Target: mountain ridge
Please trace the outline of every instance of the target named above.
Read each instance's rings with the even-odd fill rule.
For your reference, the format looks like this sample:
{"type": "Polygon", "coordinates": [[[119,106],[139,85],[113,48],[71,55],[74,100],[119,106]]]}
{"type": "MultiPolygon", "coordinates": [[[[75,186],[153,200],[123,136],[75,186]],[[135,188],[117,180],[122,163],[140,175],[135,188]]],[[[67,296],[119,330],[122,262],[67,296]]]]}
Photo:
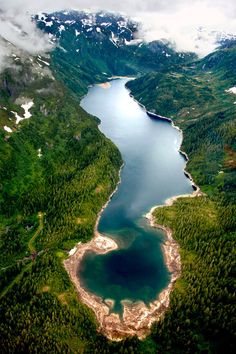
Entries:
{"type": "MultiPolygon", "coordinates": [[[[0,287],[1,305],[0,321],[1,347],[3,353],[35,352],[46,353],[70,352],[79,353],[214,353],[234,352],[234,326],[235,310],[232,305],[235,298],[233,273],[235,266],[235,168],[236,164],[235,121],[236,97],[233,92],[236,77],[234,67],[236,51],[233,41],[225,43],[217,50],[199,61],[194,54],[185,54],[183,59],[163,42],[129,45],[125,42],[132,31],[120,32],[121,43],[113,43],[110,39],[112,28],[104,29],[102,44],[96,42],[101,33],[95,29],[87,32],[91,25],[84,23],[85,35],[75,35],[83,23],[77,29],[74,23],[68,23],[69,30],[58,32],[61,22],[54,27],[45,25],[52,20],[50,16],[42,22],[41,26],[54,36],[54,28],[58,34],[57,47],[50,55],[29,56],[17,48],[12,57],[14,65],[0,74],[0,137],[1,208],[0,245],[2,254],[0,287]],[[171,207],[157,211],[154,216],[157,222],[171,227],[175,238],[181,245],[182,277],[176,284],[171,300],[170,308],[163,319],[152,328],[152,334],[144,341],[139,341],[136,337],[124,339],[121,343],[113,343],[97,332],[97,325],[90,310],[79,301],[62,263],[75,243],[91,239],[97,214],[118,181],[118,173],[122,160],[117,148],[98,131],[99,120],[89,115],[79,107],[79,100],[87,91],[88,85],[106,81],[114,74],[138,76],[127,85],[135,98],[147,108],[160,114],[170,116],[184,132],[183,148],[189,155],[188,169],[207,196],[200,198],[180,200],[171,207]],[[31,116],[16,124],[16,118],[26,116],[26,102],[34,102],[29,111],[31,116]]],[[[62,21],[72,21],[65,13],[62,21]]]]}

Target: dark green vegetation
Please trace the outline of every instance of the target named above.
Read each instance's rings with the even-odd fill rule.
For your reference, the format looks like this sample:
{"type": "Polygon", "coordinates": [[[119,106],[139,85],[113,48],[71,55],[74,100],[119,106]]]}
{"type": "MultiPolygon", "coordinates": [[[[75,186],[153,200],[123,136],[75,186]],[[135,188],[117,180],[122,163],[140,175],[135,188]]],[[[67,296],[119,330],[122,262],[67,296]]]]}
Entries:
{"type": "Polygon", "coordinates": [[[166,73],[151,73],[128,83],[128,87],[132,90],[132,94],[144,104],[148,109],[162,115],[171,116],[176,124],[181,127],[184,133],[183,150],[187,152],[189,157],[188,169],[191,173],[195,181],[207,195],[207,197],[180,199],[171,207],[167,207],[157,210],[155,214],[157,223],[171,227],[174,232],[174,238],[180,243],[183,268],[181,279],[177,281],[176,286],[171,298],[171,306],[163,321],[154,327],[152,337],[158,344],[161,353],[191,353],[208,352],[212,353],[233,352],[235,348],[235,306],[235,293],[236,205],[235,201],[236,191],[235,187],[236,175],[236,108],[235,103],[236,95],[224,92],[236,83],[236,76],[234,71],[236,58],[236,47],[228,49],[222,49],[191,65],[166,73]]]}
{"type": "Polygon", "coordinates": [[[193,64],[165,73],[150,73],[128,83],[128,87],[136,98],[149,110],[171,118],[183,131],[184,137],[182,149],[187,152],[189,158],[188,169],[203,191],[213,195],[220,194],[221,198],[225,195],[226,199],[232,199],[231,202],[235,202],[235,169],[236,165],[235,154],[236,144],[235,140],[236,132],[236,95],[225,91],[236,84],[236,75],[225,78],[227,71],[234,65],[236,58],[236,47],[229,49],[230,53],[226,49],[220,50],[193,64]],[[211,71],[205,69],[211,62],[211,71]],[[213,65],[213,58],[216,64],[213,65]]]}
{"type": "Polygon", "coordinates": [[[142,43],[138,45],[132,44],[131,40],[133,40],[137,31],[137,23],[131,21],[119,15],[111,14],[99,14],[93,15],[82,12],[80,13],[73,11],[66,15],[62,13],[56,13],[43,17],[37,18],[38,25],[42,30],[55,36],[60,44],[52,54],[52,65],[56,75],[70,90],[75,95],[80,97],[87,92],[87,87],[95,82],[103,82],[113,75],[136,75],[141,72],[144,73],[152,70],[161,71],[172,67],[177,64],[184,64],[192,60],[196,57],[193,53],[177,53],[165,43],[160,41],[154,41],[150,43],[142,43]],[[51,26],[47,26],[47,22],[54,24],[51,26]],[[65,29],[61,31],[61,25],[65,29]]]}
{"type": "Polygon", "coordinates": [[[0,110],[1,138],[0,146],[1,154],[1,241],[0,245],[1,259],[1,272],[0,293],[1,301],[0,324],[1,353],[72,351],[76,348],[90,348],[94,352],[93,343],[97,338],[95,323],[90,311],[77,301],[77,296],[61,263],[67,256],[66,251],[72,248],[76,242],[89,240],[92,236],[97,213],[117,183],[121,157],[116,147],[98,131],[97,121],[82,110],[77,103],[73,101],[61,85],[46,76],[42,80],[32,70],[31,65],[26,63],[19,72],[11,69],[1,74],[1,107],[8,107],[0,110]],[[20,97],[28,97],[34,100],[31,118],[21,122],[17,127],[11,111],[17,109],[21,115],[21,108],[13,103],[20,93],[20,97]],[[10,126],[14,132],[8,133],[2,129],[4,125],[10,126]],[[37,156],[40,148],[42,156],[37,156]],[[26,76],[28,80],[22,85],[26,76]]]}
{"type": "Polygon", "coordinates": [[[160,71],[173,66],[177,63],[185,63],[190,58],[194,58],[190,54],[180,58],[176,53],[165,45],[159,42],[148,45],[144,44],[141,46],[133,45],[116,47],[106,36],[102,42],[96,42],[92,39],[86,38],[82,33],[79,38],[74,38],[74,33],[67,32],[60,40],[61,45],[66,48],[66,52],[59,48],[55,50],[52,56],[52,62],[58,77],[69,87],[71,91],[77,95],[87,92],[87,86],[96,82],[103,82],[113,75],[129,76],[136,75],[140,72],[149,72],[151,69],[160,71]],[[163,59],[162,51],[166,51],[169,56],[163,59]],[[84,55],[79,55],[75,50],[77,47],[84,55]]]}
{"type": "Polygon", "coordinates": [[[173,236],[181,246],[182,276],[177,282],[171,298],[171,307],[162,322],[154,327],[152,336],[159,344],[160,352],[186,353],[211,352],[215,353],[222,352],[227,348],[227,353],[233,352],[235,344],[234,339],[235,320],[236,312],[233,306],[235,299],[235,247],[236,209],[235,205],[227,205],[206,197],[179,199],[172,207],[162,208],[155,212],[157,222],[163,225],[170,226],[174,231],[173,236]]]}
{"type": "Polygon", "coordinates": [[[36,60],[18,65],[18,70],[8,70],[0,75],[0,105],[6,109],[0,108],[0,177],[1,181],[0,252],[0,337],[1,353],[212,353],[233,352],[234,344],[233,332],[235,315],[232,306],[235,294],[234,265],[233,251],[235,247],[235,180],[236,157],[235,134],[235,96],[224,91],[236,83],[235,69],[236,51],[234,46],[220,50],[200,61],[187,65],[170,50],[174,57],[173,61],[148,46],[141,47],[133,46],[119,48],[105,39],[99,46],[92,40],[82,35],[76,47],[71,34],[66,31],[61,43],[68,46],[66,52],[58,48],[52,55],[53,74],[66,84],[70,91],[46,74],[42,76],[36,60]],[[80,303],[61,262],[77,241],[85,241],[91,238],[97,213],[117,182],[121,158],[116,148],[97,130],[97,121],[83,111],[71,96],[72,91],[81,97],[85,92],[88,84],[103,80],[112,74],[137,74],[146,74],[129,84],[133,94],[151,110],[156,110],[159,114],[172,116],[185,133],[183,148],[191,159],[188,168],[196,181],[209,197],[178,201],[173,207],[160,210],[157,215],[158,222],[171,226],[182,250],[183,273],[171,298],[171,306],[162,322],[155,326],[151,336],[141,343],[135,338],[118,343],[112,343],[97,333],[94,317],[89,309],[80,303]],[[16,126],[14,115],[9,111],[24,112],[15,101],[20,95],[33,99],[32,117],[16,126]],[[79,44],[82,53],[78,60],[75,50],[79,44]],[[13,133],[8,133],[1,128],[5,125],[13,129],[13,133]],[[42,157],[38,157],[38,148],[42,153],[42,157]]]}

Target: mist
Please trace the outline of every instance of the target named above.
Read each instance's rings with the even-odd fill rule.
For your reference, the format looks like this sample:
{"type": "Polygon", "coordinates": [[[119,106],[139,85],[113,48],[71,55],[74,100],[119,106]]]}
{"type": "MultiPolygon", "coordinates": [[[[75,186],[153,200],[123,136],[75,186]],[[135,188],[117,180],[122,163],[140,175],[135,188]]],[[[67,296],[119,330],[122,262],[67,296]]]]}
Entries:
{"type": "Polygon", "coordinates": [[[142,39],[148,41],[160,39],[167,39],[177,51],[193,51],[201,57],[213,51],[216,47],[216,38],[215,31],[223,31],[226,33],[236,34],[236,2],[233,0],[227,0],[227,2],[220,0],[192,0],[191,3],[186,0],[178,0],[174,2],[169,0],[127,0],[121,3],[111,0],[58,0],[56,4],[54,0],[41,0],[38,2],[31,0],[0,0],[0,70],[10,62],[6,58],[10,56],[12,49],[9,42],[26,52],[32,54],[47,52],[51,50],[52,46],[48,41],[48,37],[42,31],[38,30],[32,21],[31,16],[40,12],[50,12],[68,9],[97,11],[100,10],[120,12],[133,18],[141,23],[139,35],[142,39]]]}

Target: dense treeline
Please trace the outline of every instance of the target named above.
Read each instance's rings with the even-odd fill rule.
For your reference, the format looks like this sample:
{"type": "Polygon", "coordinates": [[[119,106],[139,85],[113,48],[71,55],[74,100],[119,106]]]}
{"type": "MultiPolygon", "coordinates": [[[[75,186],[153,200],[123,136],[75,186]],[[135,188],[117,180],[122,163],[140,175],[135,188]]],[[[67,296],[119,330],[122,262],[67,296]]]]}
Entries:
{"type": "Polygon", "coordinates": [[[188,66],[176,68],[169,72],[159,73],[153,72],[140,77],[136,80],[130,81],[127,85],[136,99],[140,100],[148,109],[162,115],[170,117],[184,131],[183,150],[187,152],[189,159],[188,169],[194,176],[195,181],[200,185],[202,190],[211,195],[221,193],[221,199],[226,192],[228,202],[230,198],[235,204],[235,148],[236,123],[235,118],[236,108],[234,104],[235,96],[227,91],[235,81],[235,75],[227,78],[222,74],[235,64],[236,48],[229,48],[229,53],[225,50],[214,53],[198,62],[188,66]],[[206,70],[211,63],[211,71],[206,70]]]}
{"type": "MultiPolygon", "coordinates": [[[[77,296],[62,263],[70,249],[79,241],[85,241],[91,238],[97,214],[118,182],[118,172],[122,162],[120,154],[114,145],[99,132],[97,125],[98,121],[83,111],[64,91],[61,86],[56,83],[49,93],[40,95],[32,89],[30,96],[34,101],[33,116],[21,123],[18,127],[7,116],[2,108],[0,114],[1,123],[10,125],[14,132],[10,134],[1,130],[0,150],[1,196],[0,202],[1,212],[1,235],[0,250],[2,255],[0,263],[0,295],[1,299],[0,322],[1,353],[50,352],[95,352],[99,337],[91,311],[78,302],[77,296]],[[36,253],[31,254],[29,244],[35,237],[34,246],[36,253]],[[44,227],[40,229],[39,214],[44,227]]],[[[6,95],[2,98],[9,111],[15,107],[11,94],[6,89],[6,95]]],[[[107,340],[101,337],[101,347],[107,347],[107,340]]],[[[31,89],[27,86],[21,94],[25,95],[31,89]]],[[[51,85],[51,80],[42,83],[45,90],[45,84],[51,85]]],[[[17,77],[10,85],[18,85],[17,77]]]]}
{"type": "Polygon", "coordinates": [[[167,313],[163,321],[155,326],[152,335],[159,344],[160,352],[182,353],[215,352],[223,352],[227,347],[227,352],[233,352],[235,344],[234,334],[236,313],[235,308],[235,273],[236,259],[235,249],[236,209],[235,205],[227,207],[206,197],[179,199],[172,207],[166,207],[156,211],[155,215],[158,223],[171,227],[174,232],[173,236],[181,246],[182,274],[181,279],[177,281],[176,286],[171,298],[171,309],[167,313]]]}
{"type": "Polygon", "coordinates": [[[151,337],[156,342],[160,353],[231,353],[235,351],[235,322],[236,318],[235,307],[235,286],[236,212],[235,194],[236,168],[236,127],[234,97],[225,91],[235,82],[235,77],[225,75],[235,62],[236,52],[235,47],[228,52],[220,51],[208,56],[194,66],[169,73],[157,73],[149,74],[137,80],[131,81],[128,85],[135,97],[147,106],[149,110],[153,110],[160,114],[168,116],[174,115],[173,119],[183,130],[184,136],[182,149],[187,152],[189,158],[188,169],[191,173],[195,181],[208,196],[203,197],[183,199],[178,200],[173,206],[158,209],[155,213],[157,223],[163,224],[172,228],[174,237],[179,243],[181,248],[182,270],[182,276],[177,282],[171,298],[171,305],[162,321],[154,326],[151,337]],[[148,86],[153,94],[147,91],[148,86]],[[210,65],[211,71],[206,70],[210,65]]]}
{"type": "MultiPolygon", "coordinates": [[[[232,97],[221,90],[228,86],[206,72],[204,80],[181,78],[180,87],[183,92],[177,93],[177,75],[158,79],[164,90],[159,91],[159,102],[164,102],[165,93],[177,95],[173,112],[168,104],[165,113],[176,113],[177,124],[181,126],[185,134],[183,146],[191,158],[188,167],[196,181],[209,196],[179,200],[171,207],[158,209],[156,216],[158,222],[170,226],[181,247],[182,275],[177,282],[171,297],[171,304],[163,319],[153,327],[152,334],[143,341],[133,338],[117,343],[109,341],[97,331],[94,315],[87,307],[80,303],[63,265],[67,252],[79,241],[85,241],[91,238],[97,213],[117,183],[121,157],[115,146],[100,133],[97,127],[97,120],[85,113],[56,80],[43,77],[36,79],[25,63],[22,71],[18,70],[13,74],[9,71],[1,76],[0,104],[7,106],[7,112],[0,107],[0,122],[2,127],[6,124],[14,130],[10,135],[0,128],[0,168],[1,182],[0,209],[0,253],[0,337],[1,353],[161,353],[231,353],[234,349],[235,309],[233,305],[235,298],[235,171],[236,164],[235,141],[235,108],[232,97]],[[11,110],[21,110],[14,102],[19,93],[34,99],[33,116],[16,127],[11,110]],[[195,100],[199,105],[189,114],[195,100]],[[205,79],[211,87],[204,88],[205,79]]],[[[54,63],[61,79],[66,78],[68,66],[54,55],[54,63]]],[[[152,83],[145,98],[151,97],[157,85],[152,83]]],[[[148,108],[156,109],[156,102],[149,102],[148,108]]],[[[79,84],[75,83],[74,93],[79,90],[79,84]]],[[[154,76],[150,75],[150,83],[154,76]]]]}

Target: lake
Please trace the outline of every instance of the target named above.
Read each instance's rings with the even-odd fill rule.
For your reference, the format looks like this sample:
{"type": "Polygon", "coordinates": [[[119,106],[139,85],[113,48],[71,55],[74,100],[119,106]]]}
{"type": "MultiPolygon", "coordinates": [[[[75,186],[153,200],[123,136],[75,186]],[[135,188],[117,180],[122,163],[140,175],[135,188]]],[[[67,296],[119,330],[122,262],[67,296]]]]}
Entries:
{"type": "Polygon", "coordinates": [[[191,181],[185,176],[183,171],[186,162],[179,150],[182,138],[181,133],[168,122],[150,118],[145,111],[130,95],[125,85],[129,79],[121,78],[110,81],[110,87],[105,88],[98,85],[90,87],[87,95],[81,100],[81,105],[87,112],[96,116],[101,120],[100,129],[119,149],[123,157],[124,165],[121,174],[121,182],[117,191],[102,214],[98,227],[98,231],[114,239],[119,245],[119,249],[103,255],[87,252],[82,261],[78,273],[82,285],[89,291],[105,299],[113,299],[115,303],[113,311],[122,314],[122,308],[121,301],[125,299],[132,301],[142,300],[147,304],[157,298],[158,294],[167,286],[170,279],[170,275],[164,261],[161,246],[165,239],[163,232],[150,227],[148,222],[144,216],[153,206],[164,204],[166,199],[176,195],[193,193],[191,181]]]}

